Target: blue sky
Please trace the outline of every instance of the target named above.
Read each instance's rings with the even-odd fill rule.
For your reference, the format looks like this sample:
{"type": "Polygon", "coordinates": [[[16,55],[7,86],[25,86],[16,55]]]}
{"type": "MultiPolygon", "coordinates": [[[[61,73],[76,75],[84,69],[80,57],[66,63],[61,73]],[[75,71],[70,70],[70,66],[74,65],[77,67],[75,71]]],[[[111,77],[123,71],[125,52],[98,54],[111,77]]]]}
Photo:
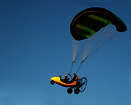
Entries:
{"type": "Polygon", "coordinates": [[[131,43],[130,28],[131,20],[130,7],[131,1],[129,0],[90,0],[25,0],[1,0],[0,3],[0,105],[79,105],[83,104],[90,105],[131,105],[131,43]],[[106,8],[112,11],[122,18],[123,21],[127,24],[128,30],[123,33],[117,33],[118,37],[115,38],[105,45],[99,52],[88,58],[87,62],[83,65],[80,72],[80,76],[88,76],[89,81],[88,84],[88,91],[85,91],[85,93],[78,95],[68,95],[66,92],[66,88],[61,87],[57,85],[53,86],[50,85],[50,77],[61,74],[67,73],[70,68],[72,52],[72,38],[70,34],[70,23],[73,17],[79,12],[84,9],[93,6],[97,6],[106,8]]]}

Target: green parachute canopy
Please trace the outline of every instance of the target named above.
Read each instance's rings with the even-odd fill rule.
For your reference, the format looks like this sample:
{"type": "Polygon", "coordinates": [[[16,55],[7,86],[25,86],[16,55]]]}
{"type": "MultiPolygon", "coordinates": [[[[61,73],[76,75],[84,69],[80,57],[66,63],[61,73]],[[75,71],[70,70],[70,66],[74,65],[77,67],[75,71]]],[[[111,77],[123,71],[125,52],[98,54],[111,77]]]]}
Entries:
{"type": "Polygon", "coordinates": [[[117,31],[119,32],[123,32],[127,30],[127,28],[123,21],[120,18],[110,11],[104,8],[96,7],[91,7],[93,8],[88,8],[82,11],[75,16],[72,21],[70,25],[70,30],[72,35],[75,40],[82,40],[90,38],[92,36],[102,28],[110,24],[116,25],[115,26],[117,31]]]}

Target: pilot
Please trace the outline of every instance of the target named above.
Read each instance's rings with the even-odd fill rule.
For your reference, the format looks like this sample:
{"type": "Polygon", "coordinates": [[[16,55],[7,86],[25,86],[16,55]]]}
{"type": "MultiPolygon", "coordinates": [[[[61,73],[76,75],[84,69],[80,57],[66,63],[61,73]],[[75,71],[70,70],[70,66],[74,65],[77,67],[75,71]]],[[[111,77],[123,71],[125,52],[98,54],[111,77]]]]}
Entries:
{"type": "Polygon", "coordinates": [[[69,81],[69,79],[67,75],[65,75],[64,80],[65,83],[68,83],[69,81]]]}

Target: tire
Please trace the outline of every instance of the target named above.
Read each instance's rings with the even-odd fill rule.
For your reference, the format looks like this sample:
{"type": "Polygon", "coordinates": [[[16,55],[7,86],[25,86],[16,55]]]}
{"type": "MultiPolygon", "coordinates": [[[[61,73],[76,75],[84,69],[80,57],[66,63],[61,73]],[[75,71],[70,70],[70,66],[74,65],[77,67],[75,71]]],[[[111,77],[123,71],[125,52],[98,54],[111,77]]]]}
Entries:
{"type": "Polygon", "coordinates": [[[72,88],[68,88],[67,91],[68,94],[71,94],[72,92],[72,88]]]}
{"type": "Polygon", "coordinates": [[[75,94],[79,94],[80,90],[79,88],[75,88],[74,91],[75,94]]]}
{"type": "Polygon", "coordinates": [[[52,80],[50,82],[51,85],[54,85],[55,82],[52,80]]]}

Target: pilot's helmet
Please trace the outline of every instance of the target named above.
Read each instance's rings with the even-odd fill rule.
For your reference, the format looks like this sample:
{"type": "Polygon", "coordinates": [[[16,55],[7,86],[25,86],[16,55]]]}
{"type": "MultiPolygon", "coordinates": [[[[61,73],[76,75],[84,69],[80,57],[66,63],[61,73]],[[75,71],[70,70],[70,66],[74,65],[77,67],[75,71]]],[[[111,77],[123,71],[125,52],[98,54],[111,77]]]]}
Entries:
{"type": "Polygon", "coordinates": [[[67,74],[66,76],[65,74],[65,78],[68,78],[67,74]]]}

